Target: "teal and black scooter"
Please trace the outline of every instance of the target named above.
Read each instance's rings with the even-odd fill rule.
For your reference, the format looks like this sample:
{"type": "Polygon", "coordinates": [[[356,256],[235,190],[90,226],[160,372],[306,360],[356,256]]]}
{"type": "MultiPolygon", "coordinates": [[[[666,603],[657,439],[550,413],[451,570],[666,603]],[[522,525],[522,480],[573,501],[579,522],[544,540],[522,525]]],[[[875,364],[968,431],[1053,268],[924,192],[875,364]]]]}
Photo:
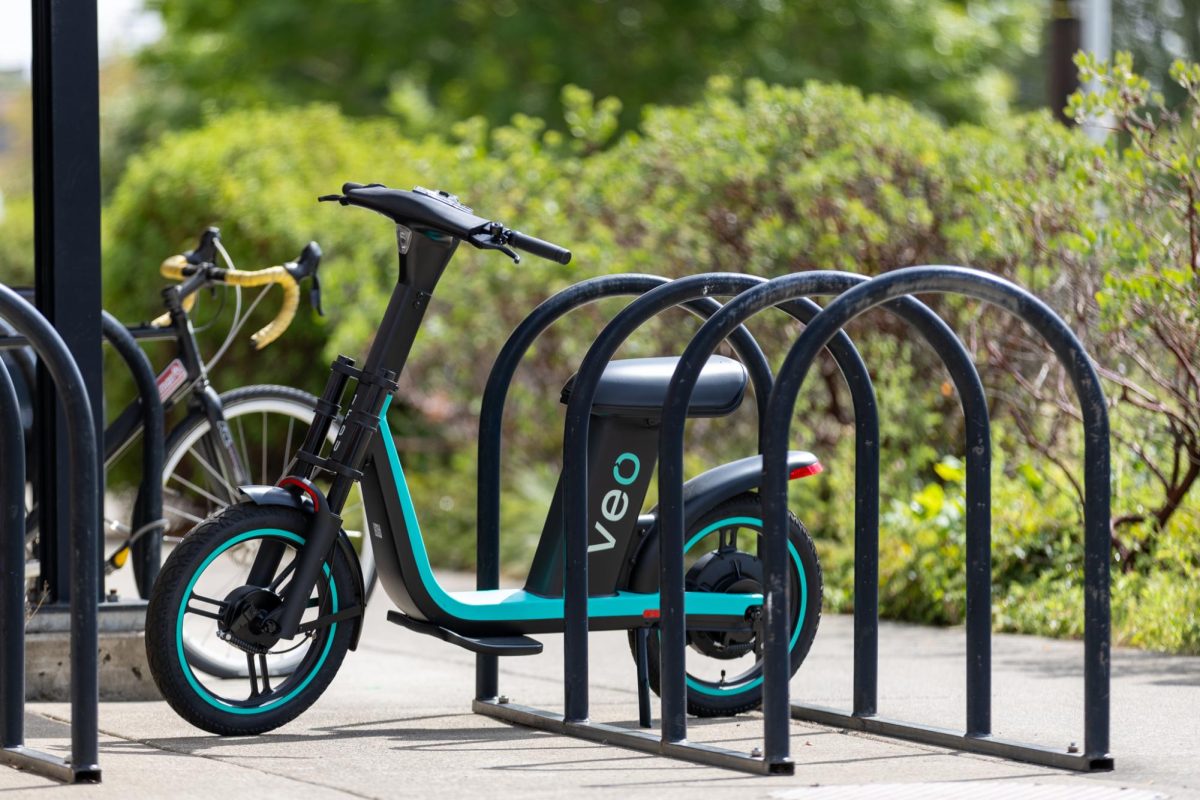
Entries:
{"type": "MultiPolygon", "coordinates": [[[[200,523],[167,560],[150,599],[145,639],[152,673],[166,700],[194,725],[217,734],[251,734],[271,730],[295,718],[321,695],[361,633],[365,593],[356,554],[338,516],[355,481],[361,484],[380,582],[395,605],[390,621],[478,653],[506,656],[539,654],[543,646],[529,635],[563,632],[562,482],[548,514],[525,586],[519,590],[447,591],[433,573],[396,444],[386,422],[387,407],[437,283],[461,241],[518,259],[516,249],[566,265],[571,252],[477,216],[448,193],[347,183],[340,194],[323,198],[376,211],[396,222],[400,277],[362,367],[341,356],[335,363],[313,422],[288,476],[277,486],[243,486],[245,500],[200,523]],[[247,661],[249,682],[216,679],[189,661],[183,638],[213,633],[247,661]],[[356,384],[335,445],[326,456],[320,449],[351,379],[356,384]]],[[[628,631],[635,655],[657,690],[658,550],[655,513],[641,513],[657,455],[657,422],[676,358],[613,360],[603,374],[594,402],[589,437],[589,628],[628,631]]],[[[760,632],[762,565],[757,555],[763,515],[756,489],[762,471],[758,456],[724,464],[693,479],[687,484],[686,609],[689,643],[688,710],[695,715],[729,715],[756,708],[761,700],[760,632]]],[[[798,669],[813,640],[820,615],[822,582],[813,542],[794,516],[789,529],[792,670],[798,669]]],[[[746,391],[747,373],[738,361],[714,356],[701,373],[688,416],[719,417],[737,410],[746,391]]],[[[788,466],[794,479],[822,469],[811,453],[791,452],[788,466]]]]}

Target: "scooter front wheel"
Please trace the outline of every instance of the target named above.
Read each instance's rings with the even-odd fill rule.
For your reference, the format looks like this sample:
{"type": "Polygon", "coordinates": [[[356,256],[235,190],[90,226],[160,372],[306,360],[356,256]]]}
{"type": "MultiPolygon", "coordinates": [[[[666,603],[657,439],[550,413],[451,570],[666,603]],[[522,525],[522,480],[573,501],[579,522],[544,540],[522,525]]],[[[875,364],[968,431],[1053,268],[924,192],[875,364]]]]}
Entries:
{"type": "Polygon", "coordinates": [[[256,623],[287,597],[308,518],[293,508],[244,504],[231,506],[197,526],[171,554],[153,588],[148,605],[145,637],[149,666],[155,682],[171,707],[192,725],[220,735],[248,735],[273,730],[298,716],[320,697],[340,666],[354,633],[352,621],[329,621],[330,617],[361,602],[357,580],[341,549],[335,547],[308,599],[299,636],[275,641],[256,623]],[[231,680],[211,675],[189,659],[185,641],[201,636],[246,661],[248,676],[231,680]],[[258,548],[268,542],[281,547],[283,553],[271,578],[263,586],[246,584],[258,548]]]}
{"type": "MultiPolygon", "coordinates": [[[[688,592],[761,593],[763,585],[762,563],[758,556],[758,545],[762,535],[762,504],[759,494],[746,493],[721,503],[703,515],[685,534],[685,587],[688,592]]],[[[688,713],[702,717],[729,716],[759,708],[762,697],[761,643],[754,632],[687,630],[686,676],[688,713]]],[[[791,673],[795,673],[808,653],[819,625],[823,590],[822,575],[813,541],[800,521],[789,513],[788,537],[791,625],[791,636],[789,644],[791,673]]],[[[634,585],[657,585],[658,555],[657,537],[652,537],[634,569],[634,585]]],[[[648,675],[652,689],[658,694],[660,682],[660,646],[656,630],[648,638],[648,675]]],[[[631,649],[637,657],[633,631],[629,635],[631,649]]]]}

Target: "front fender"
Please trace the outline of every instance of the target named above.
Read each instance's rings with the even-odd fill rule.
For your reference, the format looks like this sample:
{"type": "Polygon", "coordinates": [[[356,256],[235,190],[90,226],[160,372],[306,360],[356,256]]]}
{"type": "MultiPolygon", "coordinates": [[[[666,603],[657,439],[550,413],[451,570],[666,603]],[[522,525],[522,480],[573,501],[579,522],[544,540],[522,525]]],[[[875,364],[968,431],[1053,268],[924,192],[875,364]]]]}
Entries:
{"type": "MultiPolygon", "coordinates": [[[[239,491],[247,498],[248,502],[262,506],[284,506],[298,509],[308,515],[314,514],[313,500],[306,494],[293,492],[281,486],[239,486],[239,491]]],[[[357,592],[358,603],[364,607],[364,613],[353,618],[353,630],[350,643],[350,650],[356,650],[365,617],[365,583],[359,559],[348,536],[344,530],[339,530],[337,543],[352,571],[357,592]]]]}

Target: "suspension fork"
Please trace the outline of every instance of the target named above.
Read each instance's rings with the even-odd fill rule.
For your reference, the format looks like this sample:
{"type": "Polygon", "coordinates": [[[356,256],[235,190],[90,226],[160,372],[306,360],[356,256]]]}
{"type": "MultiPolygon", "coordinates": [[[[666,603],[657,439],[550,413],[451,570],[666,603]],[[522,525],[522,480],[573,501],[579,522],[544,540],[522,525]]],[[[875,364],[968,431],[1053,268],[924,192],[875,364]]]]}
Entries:
{"type": "MultiPolygon", "coordinates": [[[[356,370],[351,359],[340,357],[335,363],[304,445],[297,454],[296,470],[279,483],[285,488],[304,493],[313,509],[291,580],[282,591],[284,601],[270,616],[281,638],[294,638],[310,596],[335,545],[342,526],[341,511],[355,482],[362,477],[361,469],[368,448],[378,429],[385,401],[396,388],[396,373],[390,370],[356,370]],[[322,458],[317,450],[332,420],[331,414],[340,409],[340,398],[350,377],[358,379],[354,394],[329,458],[322,458]],[[328,494],[323,494],[308,477],[318,471],[330,472],[334,476],[328,494]]],[[[251,570],[249,582],[253,585],[266,585],[277,570],[284,549],[281,542],[263,542],[251,570]]]]}

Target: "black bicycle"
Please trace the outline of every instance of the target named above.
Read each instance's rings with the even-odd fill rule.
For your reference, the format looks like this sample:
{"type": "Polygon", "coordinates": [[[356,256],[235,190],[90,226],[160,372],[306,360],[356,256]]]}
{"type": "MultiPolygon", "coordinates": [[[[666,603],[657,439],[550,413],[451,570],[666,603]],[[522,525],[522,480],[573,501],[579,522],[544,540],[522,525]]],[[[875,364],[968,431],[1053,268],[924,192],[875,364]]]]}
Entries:
{"type": "MultiPolygon", "coordinates": [[[[196,249],[164,260],[160,274],[178,283],[163,290],[165,312],[153,321],[126,328],[137,341],[174,341],[177,351],[157,376],[158,392],[166,410],[185,404],[188,413],[166,433],[163,468],[163,519],[146,519],[142,501],[135,501],[128,525],[116,518],[120,512],[106,513],[106,529],[121,541],[106,558],[106,571],[110,573],[142,558],[152,536],[161,536],[161,557],[164,561],[195,524],[240,499],[237,487],[249,483],[273,483],[283,476],[317,408],[318,399],[309,393],[283,385],[250,385],[219,394],[213,387],[209,376],[271,287],[279,284],[284,295],[277,317],[249,338],[260,351],[284,334],[299,308],[301,282],[312,279],[310,298],[313,308],[320,314],[319,265],[322,253],[316,242],[310,242],[295,261],[254,271],[237,270],[213,227],[203,233],[196,249]],[[203,289],[232,288],[235,306],[229,332],[212,357],[203,359],[191,315],[203,289]],[[243,308],[241,288],[262,287],[262,291],[243,308]]],[[[105,465],[110,466],[140,438],[144,423],[140,405],[136,400],[123,410],[105,430],[105,465]]],[[[224,650],[202,637],[190,636],[183,643],[189,657],[212,674],[238,678],[246,675],[245,660],[222,658],[224,650]]],[[[365,536],[366,525],[362,502],[355,497],[347,514],[349,532],[362,561],[369,586],[374,583],[374,558],[365,536]]],[[[26,537],[29,556],[26,573],[31,580],[31,603],[37,604],[37,508],[29,514],[26,537]]],[[[31,366],[14,356],[14,381],[31,382],[31,366]]],[[[152,581],[136,568],[132,574],[139,594],[148,598],[152,581]]],[[[327,434],[331,443],[337,438],[337,424],[327,434]]],[[[289,669],[285,658],[279,669],[289,669]]]]}

